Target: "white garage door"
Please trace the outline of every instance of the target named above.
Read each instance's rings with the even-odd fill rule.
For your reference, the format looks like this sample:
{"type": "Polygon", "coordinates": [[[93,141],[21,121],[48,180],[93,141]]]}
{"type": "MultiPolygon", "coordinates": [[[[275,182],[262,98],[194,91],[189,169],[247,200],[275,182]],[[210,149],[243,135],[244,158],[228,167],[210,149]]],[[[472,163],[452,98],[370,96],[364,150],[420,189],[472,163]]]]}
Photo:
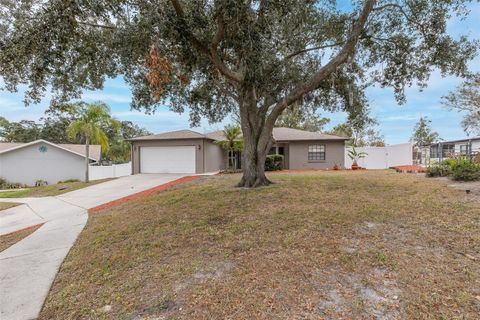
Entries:
{"type": "Polygon", "coordinates": [[[195,173],[195,146],[170,146],[166,147],[140,147],[140,172],[145,173],[195,173]]]}

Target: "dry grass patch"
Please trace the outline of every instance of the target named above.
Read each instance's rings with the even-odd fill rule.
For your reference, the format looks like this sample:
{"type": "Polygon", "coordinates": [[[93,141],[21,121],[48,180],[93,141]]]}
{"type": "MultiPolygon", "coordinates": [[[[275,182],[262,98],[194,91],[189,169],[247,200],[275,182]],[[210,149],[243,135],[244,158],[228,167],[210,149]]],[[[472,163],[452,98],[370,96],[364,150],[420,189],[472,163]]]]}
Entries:
{"type": "Polygon", "coordinates": [[[0,202],[0,211],[4,210],[20,205],[19,203],[12,203],[4,202],[0,202]]]}
{"type": "Polygon", "coordinates": [[[475,319],[480,311],[480,267],[480,209],[478,203],[465,202],[460,192],[426,179],[384,171],[351,172],[274,173],[268,176],[277,183],[269,187],[252,190],[233,188],[239,175],[205,178],[154,196],[94,214],[61,268],[41,315],[42,319],[96,318],[117,319],[439,319],[475,319]]]}
{"type": "Polygon", "coordinates": [[[43,225],[42,224],[38,224],[21,230],[4,235],[0,235],[0,252],[1,252],[7,249],[18,242],[22,240],[34,232],[39,228],[43,225]]]}

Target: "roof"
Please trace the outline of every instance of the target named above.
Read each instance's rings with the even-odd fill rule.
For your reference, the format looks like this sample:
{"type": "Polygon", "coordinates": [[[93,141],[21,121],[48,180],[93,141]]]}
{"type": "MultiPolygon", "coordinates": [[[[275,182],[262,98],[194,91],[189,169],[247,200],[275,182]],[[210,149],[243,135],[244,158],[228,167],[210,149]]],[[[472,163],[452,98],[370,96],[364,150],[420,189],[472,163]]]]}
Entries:
{"type": "Polygon", "coordinates": [[[349,140],[349,138],[317,132],[312,132],[303,130],[281,127],[273,129],[273,136],[276,141],[295,141],[318,140],[337,140],[342,141],[349,140]]]}
{"type": "MultiPolygon", "coordinates": [[[[288,128],[282,127],[273,128],[273,138],[277,141],[300,141],[323,140],[335,140],[342,141],[349,140],[349,138],[332,135],[322,133],[318,132],[313,132],[297,129],[288,128]]],[[[214,131],[216,132],[207,133],[206,137],[210,139],[219,141],[224,139],[223,131],[214,131]]]]}
{"type": "MultiPolygon", "coordinates": [[[[49,145],[54,146],[69,152],[76,154],[80,156],[85,157],[85,145],[81,144],[55,144],[45,140],[40,139],[27,143],[10,143],[0,142],[0,154],[7,153],[19,149],[32,145],[40,143],[44,143],[49,145]]],[[[89,158],[96,161],[100,160],[101,156],[101,145],[89,145],[89,158]]]]}
{"type": "Polygon", "coordinates": [[[432,145],[443,144],[447,143],[451,143],[464,142],[475,141],[479,140],[480,142],[480,136],[476,137],[474,137],[462,139],[454,140],[445,141],[441,141],[434,143],[430,144],[432,145]]]}
{"type": "MultiPolygon", "coordinates": [[[[321,140],[335,140],[342,141],[349,140],[349,138],[316,132],[312,132],[303,130],[281,127],[273,129],[273,136],[276,141],[298,141],[321,140]]],[[[159,134],[146,136],[130,139],[131,141],[158,140],[167,140],[190,139],[209,139],[219,141],[224,140],[224,135],[222,130],[203,134],[190,130],[180,130],[178,131],[167,132],[159,134]]]]}
{"type": "Polygon", "coordinates": [[[174,131],[157,134],[153,135],[137,137],[135,138],[129,139],[130,141],[147,140],[165,140],[188,139],[201,139],[206,138],[206,136],[197,132],[190,130],[177,130],[179,131],[174,131]]]}

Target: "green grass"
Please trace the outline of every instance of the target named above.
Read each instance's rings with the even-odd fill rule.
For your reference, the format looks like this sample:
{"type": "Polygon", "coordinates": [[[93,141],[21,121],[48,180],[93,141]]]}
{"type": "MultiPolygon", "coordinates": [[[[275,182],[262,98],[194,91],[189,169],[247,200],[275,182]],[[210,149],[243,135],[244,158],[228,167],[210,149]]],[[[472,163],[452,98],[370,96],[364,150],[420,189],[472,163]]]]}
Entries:
{"type": "Polygon", "coordinates": [[[99,180],[91,181],[87,183],[79,181],[71,182],[60,183],[52,185],[42,186],[29,188],[24,190],[12,191],[0,192],[0,198],[12,198],[35,197],[41,197],[54,196],[58,195],[83,188],[89,186],[104,182],[111,180],[112,179],[103,179],[99,180]]]}
{"type": "Polygon", "coordinates": [[[276,183],[272,186],[256,189],[241,189],[233,187],[241,176],[206,177],[165,192],[103,211],[91,215],[85,228],[63,264],[42,310],[40,319],[368,319],[376,318],[397,319],[477,319],[480,305],[479,297],[480,207],[477,202],[465,201],[465,194],[438,182],[411,175],[398,174],[390,171],[270,173],[268,177],[276,183]]]}

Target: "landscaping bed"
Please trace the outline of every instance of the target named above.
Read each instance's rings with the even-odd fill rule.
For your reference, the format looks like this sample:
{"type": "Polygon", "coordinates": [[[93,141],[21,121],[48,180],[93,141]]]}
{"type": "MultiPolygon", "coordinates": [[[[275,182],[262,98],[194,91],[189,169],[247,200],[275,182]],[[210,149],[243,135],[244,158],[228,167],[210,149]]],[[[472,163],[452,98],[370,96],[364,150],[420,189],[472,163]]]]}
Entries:
{"type": "Polygon", "coordinates": [[[451,189],[446,185],[414,175],[399,175],[392,171],[367,171],[280,172],[268,174],[274,185],[257,189],[233,188],[241,176],[233,175],[201,178],[158,194],[94,213],[62,266],[40,315],[41,319],[101,318],[110,319],[432,319],[475,319],[480,311],[480,227],[479,223],[480,207],[477,203],[463,201],[464,192],[451,189]]]}

